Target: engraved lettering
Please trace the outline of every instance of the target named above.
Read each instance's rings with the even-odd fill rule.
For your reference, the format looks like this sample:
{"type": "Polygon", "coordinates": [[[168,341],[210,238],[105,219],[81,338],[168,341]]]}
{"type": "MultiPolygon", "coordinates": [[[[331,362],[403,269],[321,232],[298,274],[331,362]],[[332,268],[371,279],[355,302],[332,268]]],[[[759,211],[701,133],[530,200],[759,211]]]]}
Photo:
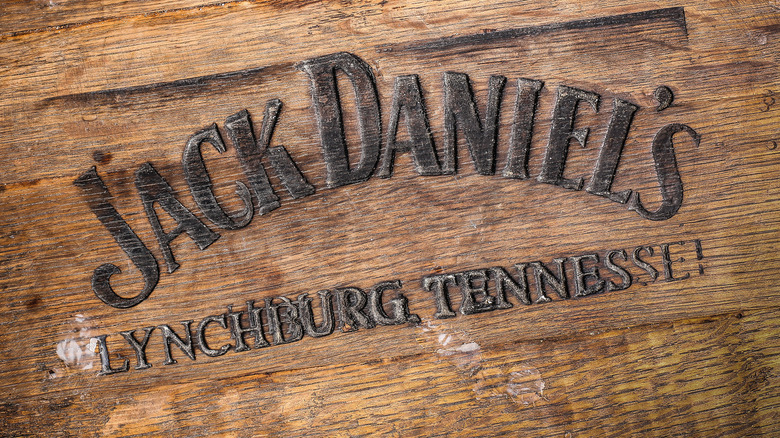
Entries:
{"type": "Polygon", "coordinates": [[[228,306],[228,311],[227,315],[230,319],[231,336],[235,341],[235,351],[240,352],[250,350],[250,347],[245,343],[244,336],[247,334],[254,334],[254,348],[262,348],[270,345],[265,338],[262,324],[261,313],[263,307],[258,308],[254,306],[254,301],[251,300],[246,302],[249,327],[243,326],[242,318],[243,312],[238,311],[234,313],[232,306],[228,306]]]}
{"type": "Polygon", "coordinates": [[[460,309],[461,314],[468,315],[493,310],[495,309],[495,297],[488,294],[488,279],[486,270],[471,270],[456,274],[457,284],[461,290],[462,298],[460,309]]]}
{"type": "Polygon", "coordinates": [[[196,203],[205,216],[213,223],[221,228],[231,230],[243,228],[251,221],[254,211],[251,196],[247,187],[241,181],[236,181],[236,192],[243,201],[244,206],[243,211],[233,216],[228,215],[220,205],[213,191],[212,181],[208,174],[201,151],[201,145],[206,142],[211,144],[218,152],[223,153],[226,149],[215,123],[211,127],[201,130],[192,136],[185,147],[182,160],[184,174],[193,197],[196,203]]]}
{"type": "MultiPolygon", "coordinates": [[[[274,346],[294,342],[306,335],[317,338],[332,334],[336,325],[331,297],[335,294],[340,318],[339,325],[342,333],[379,326],[397,326],[405,323],[420,324],[419,316],[410,312],[409,301],[403,293],[401,279],[376,283],[367,294],[357,287],[346,287],[319,291],[321,313],[318,326],[313,315],[312,300],[307,294],[301,294],[295,302],[283,296],[265,300],[265,307],[256,308],[253,301],[248,301],[246,312],[232,310],[230,305],[226,314],[208,316],[202,319],[196,330],[195,345],[207,355],[214,357],[224,355],[233,345],[227,344],[217,349],[210,348],[206,339],[206,331],[213,322],[226,329],[229,320],[231,336],[235,341],[235,352],[250,351],[243,338],[248,332],[255,335],[255,348],[271,346],[265,339],[263,332],[262,310],[266,309],[268,329],[274,346]],[[387,291],[395,291],[395,297],[384,302],[387,291]],[[248,316],[248,328],[241,319],[245,312],[248,316]]],[[[574,292],[572,298],[578,299],[606,291],[624,290],[632,286],[632,277],[627,268],[615,263],[615,258],[629,262],[628,251],[621,249],[553,259],[556,269],[539,262],[512,264],[518,275],[510,275],[504,267],[479,268],[452,274],[440,274],[423,277],[421,282],[424,289],[433,293],[437,311],[435,318],[456,317],[450,305],[448,287],[459,287],[462,296],[459,311],[464,317],[499,309],[509,309],[514,306],[506,299],[509,292],[520,302],[527,305],[552,301],[546,294],[551,287],[561,299],[569,299],[568,277],[565,269],[567,261],[571,261],[574,292]],[[532,302],[526,270],[529,266],[534,270],[537,298],[532,302]],[[620,285],[600,276],[599,265],[603,260],[603,267],[621,278],[620,285]]],[[[190,328],[191,321],[183,321],[187,336],[179,336],[166,325],[157,326],[163,334],[166,365],[176,363],[171,356],[171,343],[195,360],[190,328]]],[[[151,367],[146,358],[146,347],[154,327],[146,327],[143,340],[138,341],[134,330],[120,332],[135,351],[139,370],[151,367]]],[[[97,339],[102,363],[100,375],[129,371],[129,360],[118,356],[125,363],[122,367],[112,368],[105,335],[97,339]]],[[[663,254],[666,281],[684,281],[692,275],[674,277],[672,264],[685,261],[681,258],[675,259],[669,255],[671,246],[684,246],[684,241],[659,245],[663,254]]],[[[643,253],[653,255],[653,246],[638,246],[633,251],[633,262],[656,278],[658,272],[639,257],[643,253]]],[[[700,240],[694,239],[697,259],[702,252],[700,240]]]]}
{"type": "Polygon", "coordinates": [[[219,238],[219,234],[213,232],[205,225],[175,197],[173,190],[161,175],[154,169],[150,163],[145,163],[136,171],[136,186],[142,201],[149,221],[152,227],[161,249],[168,268],[168,273],[172,273],[180,266],[175,260],[170,247],[170,243],[183,232],[187,233],[196,243],[202,251],[219,238]],[[169,233],[164,232],[154,206],[158,202],[163,208],[177,223],[177,227],[169,233]]]}
{"type": "MultiPolygon", "coordinates": [[[[269,145],[262,140],[266,137],[270,137],[270,133],[261,132],[259,141],[255,141],[253,130],[248,111],[243,110],[226,118],[225,127],[235,148],[240,163],[249,180],[251,186],[259,205],[259,214],[265,214],[272,211],[280,206],[279,198],[272,187],[263,163],[262,159],[269,145]]],[[[281,103],[280,101],[268,101],[263,120],[263,128],[272,130],[275,125],[281,103]]]]}
{"type": "Polygon", "coordinates": [[[118,368],[111,368],[110,355],[106,340],[107,335],[101,335],[94,338],[98,340],[99,353],[101,360],[101,370],[99,373],[100,376],[113,374],[121,372],[127,372],[129,369],[129,359],[120,356],[120,359],[123,360],[123,365],[118,368]]]}
{"type": "Polygon", "coordinates": [[[438,160],[417,75],[396,77],[387,133],[386,147],[383,153],[381,167],[378,172],[379,177],[386,178],[392,175],[395,155],[398,153],[411,152],[416,172],[420,175],[438,175],[442,173],[438,160]],[[409,140],[402,142],[397,141],[400,116],[403,115],[405,129],[408,133],[409,140]]]}
{"type": "Polygon", "coordinates": [[[314,186],[309,184],[284,146],[267,147],[266,152],[270,162],[281,182],[293,199],[297,199],[314,194],[315,190],[314,186]]]}
{"type": "Polygon", "coordinates": [[[534,122],[539,94],[544,82],[527,79],[517,79],[517,93],[507,161],[502,176],[509,178],[529,179],[528,165],[534,122]]]}
{"type": "Polygon", "coordinates": [[[580,297],[595,294],[603,290],[606,282],[599,276],[599,272],[596,265],[599,261],[598,254],[588,254],[585,255],[570,257],[574,270],[575,296],[580,297]],[[593,263],[590,267],[586,268],[582,262],[589,261],[593,263]],[[587,278],[591,278],[595,281],[589,284],[587,278]]]}
{"type": "Polygon", "coordinates": [[[318,326],[315,324],[312,307],[312,299],[308,297],[308,294],[303,294],[298,297],[298,301],[300,320],[306,335],[316,338],[329,335],[333,332],[335,324],[334,315],[331,298],[332,294],[330,290],[322,290],[317,292],[320,298],[322,317],[322,323],[318,326]]]}
{"type": "Polygon", "coordinates": [[[416,323],[420,323],[420,318],[415,314],[410,314],[408,306],[408,300],[400,291],[402,285],[399,280],[381,282],[376,285],[370,290],[368,298],[369,309],[371,317],[378,325],[399,325],[407,322],[416,323]],[[388,290],[394,290],[398,291],[395,298],[391,299],[389,303],[392,310],[392,317],[388,316],[383,307],[383,293],[388,290]]]}
{"type": "Polygon", "coordinates": [[[378,161],[381,143],[381,129],[380,108],[372,72],[368,64],[353,54],[345,53],[337,53],[303,61],[299,67],[310,76],[312,100],[319,131],[327,172],[326,182],[328,189],[364,181],[370,177],[378,161]],[[336,70],[345,73],[351,82],[355,93],[358,121],[361,140],[361,157],[357,166],[350,168],[336,76],[336,70]]]}
{"type": "Polygon", "coordinates": [[[527,264],[521,263],[514,266],[518,273],[519,280],[515,281],[510,274],[500,267],[494,267],[490,269],[496,289],[496,307],[500,309],[512,308],[514,306],[506,300],[506,290],[510,291],[514,297],[518,299],[522,304],[531,305],[529,294],[527,276],[525,271],[527,264]]]}
{"type": "Polygon", "coordinates": [[[365,311],[367,300],[366,294],[361,289],[353,287],[336,288],[336,295],[340,317],[340,322],[339,327],[342,332],[348,332],[357,330],[360,328],[370,329],[375,327],[375,323],[365,311]]]}
{"type": "Polygon", "coordinates": [[[540,182],[557,185],[568,189],[581,190],[583,182],[583,178],[569,179],[563,177],[564,169],[568,153],[570,139],[575,139],[584,149],[590,128],[574,128],[575,120],[579,103],[583,101],[589,103],[594,111],[598,112],[600,96],[598,94],[565,86],[558,87],[550,132],[550,136],[543,160],[541,172],[536,179],[540,182]]]}
{"type": "Polygon", "coordinates": [[[282,104],[279,99],[272,99],[266,103],[260,135],[256,140],[254,135],[253,126],[248,111],[243,110],[227,118],[225,124],[225,128],[236,150],[237,157],[259,203],[259,214],[265,214],[272,211],[280,206],[279,198],[271,186],[265,167],[262,161],[266,155],[283,185],[294,199],[305,197],[314,193],[314,187],[308,183],[303,175],[297,167],[284,146],[270,147],[270,143],[282,104]]]}
{"type": "MultiPolygon", "coordinates": [[[[699,262],[700,261],[704,258],[703,253],[701,242],[699,239],[695,239],[694,241],[696,252],[696,258],[699,262]]],[[[704,268],[703,266],[700,262],[698,265],[698,271],[699,275],[703,275],[704,273],[704,268]]]]}
{"type": "Polygon", "coordinates": [[[230,344],[222,345],[219,350],[210,348],[207,342],[205,334],[208,324],[216,322],[223,328],[227,329],[227,319],[225,314],[220,315],[216,315],[208,316],[202,320],[198,325],[196,333],[196,338],[199,349],[205,354],[210,357],[217,357],[223,355],[231,348],[230,344]]]}
{"type": "Polygon", "coordinates": [[[613,272],[621,277],[621,283],[618,287],[613,281],[608,281],[607,286],[607,291],[620,291],[629,288],[632,284],[632,278],[629,272],[624,268],[614,263],[613,259],[616,255],[623,260],[628,262],[628,257],[626,251],[621,249],[622,250],[612,250],[607,252],[604,261],[605,267],[612,272],[613,272]]]}
{"type": "Polygon", "coordinates": [[[102,264],[93,272],[92,281],[92,288],[96,296],[105,303],[116,308],[127,308],[132,307],[142,302],[151,294],[159,280],[159,269],[157,261],[153,255],[109,201],[112,197],[107,188],[93,166],[90,170],[74,181],[75,185],[85,191],[89,207],[99,220],[107,229],[120,247],[142,273],[144,280],[144,287],[140,293],[131,298],[125,298],[116,294],[110,283],[110,277],[121,272],[120,268],[115,265],[108,263],[102,264]]]}
{"type": "Polygon", "coordinates": [[[135,351],[137,365],[133,368],[140,370],[150,368],[152,365],[147,362],[146,351],[145,352],[151,334],[154,329],[154,326],[144,328],[144,339],[140,342],[134,337],[135,330],[119,332],[131,346],[135,351]]]}
{"type": "MultiPolygon", "coordinates": [[[[489,77],[484,105],[478,105],[468,74],[445,71],[442,77],[443,149],[437,154],[418,75],[411,74],[395,77],[386,137],[382,137],[382,125],[379,96],[371,67],[356,55],[342,52],[308,59],[297,65],[308,77],[326,171],[326,186],[332,188],[369,180],[382,155],[379,177],[392,177],[396,155],[409,152],[419,175],[455,174],[457,170],[458,143],[465,143],[478,175],[495,174],[500,111],[507,78],[498,74],[489,77]],[[359,142],[346,141],[341,93],[350,87],[354,93],[359,142]]],[[[226,211],[214,192],[215,184],[204,161],[203,144],[208,142],[220,154],[227,150],[216,123],[191,135],[182,153],[182,169],[195,203],[214,226],[227,230],[238,230],[251,223],[255,210],[253,195],[257,200],[257,213],[263,215],[281,206],[267,171],[269,164],[293,199],[311,195],[315,192],[284,146],[270,146],[283,103],[277,98],[267,100],[258,137],[246,108],[226,118],[225,127],[249,184],[238,181],[236,192],[243,204],[240,211],[226,211]]],[[[654,211],[647,211],[637,191],[611,191],[638,105],[614,97],[611,116],[585,191],[624,204],[647,220],[666,220],[678,213],[683,201],[683,189],[673,142],[675,134],[688,133],[697,147],[702,137],[688,125],[672,122],[656,132],[651,148],[662,201],[654,211]]],[[[460,313],[471,314],[512,307],[505,296],[508,289],[523,304],[550,301],[544,286],[552,287],[562,299],[570,296],[561,258],[557,277],[541,262],[515,264],[519,274],[517,280],[501,268],[480,269],[423,278],[423,288],[434,295],[436,318],[454,317],[448,287],[459,286],[462,296],[460,313]],[[539,294],[532,302],[525,269],[531,265],[539,294]]],[[[159,266],[154,256],[111,204],[111,195],[94,167],[73,182],[84,191],[90,208],[143,275],[144,289],[129,299],[114,292],[109,277],[122,271],[114,264],[104,263],[93,271],[91,288],[99,299],[115,308],[129,308],[145,301],[159,282],[159,266]]],[[[203,250],[221,237],[181,202],[169,184],[149,162],[135,172],[135,185],[170,274],[179,269],[170,244],[184,232],[203,250]],[[170,218],[171,230],[164,230],[159,217],[160,206],[170,218]]],[[[572,138],[585,149],[590,130],[577,120],[582,101],[598,114],[601,95],[560,84],[556,91],[550,133],[536,181],[582,191],[585,179],[564,177],[572,138]]],[[[501,176],[528,180],[532,138],[543,81],[521,78],[516,80],[516,94],[506,161],[501,176]]],[[[323,301],[321,325],[316,325],[310,297],[303,293],[295,303],[286,298],[268,309],[269,332],[276,343],[300,339],[302,335],[323,336],[332,332],[336,320],[330,294],[323,301]]],[[[367,293],[353,287],[335,291],[342,332],[401,320],[400,312],[384,313],[409,305],[402,293],[382,304],[383,289],[367,293]]],[[[615,256],[627,261],[627,251],[610,251],[605,259],[596,254],[572,257],[574,297],[628,288],[633,280],[627,269],[614,263],[615,256]],[[620,285],[599,277],[598,262],[602,259],[606,269],[621,278],[620,285]]],[[[259,346],[269,345],[262,332],[259,309],[248,312],[249,328],[242,326],[241,314],[225,314],[225,326],[230,319],[236,348],[247,348],[242,336],[253,331],[259,346]]],[[[636,247],[631,261],[656,280],[659,271],[641,259],[642,252],[652,255],[652,247],[636,247]]],[[[670,88],[659,85],[654,94],[660,112],[671,105],[674,97],[670,88]]],[[[666,281],[684,280],[673,275],[672,261],[667,247],[661,247],[666,281]]],[[[131,333],[131,347],[142,346],[131,333]]],[[[221,319],[213,319],[201,324],[220,323],[221,319]]],[[[697,260],[703,258],[697,242],[697,260]]],[[[704,266],[699,262],[699,274],[703,276],[704,266]]],[[[223,351],[206,348],[210,354],[223,351]]]]}
{"type": "Polygon", "coordinates": [[[436,306],[436,312],[433,317],[437,319],[451,318],[456,316],[450,305],[449,295],[447,289],[447,284],[455,284],[456,282],[455,276],[451,274],[442,274],[429,276],[423,278],[423,288],[427,291],[433,292],[436,306]]]}
{"type": "Polygon", "coordinates": [[[444,154],[443,173],[452,174],[456,172],[457,166],[457,138],[458,126],[464,136],[477,172],[482,175],[493,175],[495,170],[495,154],[498,130],[499,110],[503,89],[507,79],[503,76],[491,76],[488,85],[488,100],[483,121],[481,121],[468,76],[461,73],[445,72],[443,77],[444,89],[444,111],[445,115],[444,134],[445,149],[444,154]]]}
{"type": "Polygon", "coordinates": [[[646,271],[649,275],[652,281],[656,280],[658,276],[658,271],[651,265],[640,258],[641,253],[644,252],[648,254],[648,256],[653,256],[654,252],[653,247],[649,246],[641,246],[635,248],[632,255],[632,259],[635,265],[640,268],[646,271]]]}
{"type": "Polygon", "coordinates": [[[686,273],[683,277],[674,277],[672,269],[672,263],[683,262],[686,260],[682,257],[675,260],[671,260],[670,256],[669,245],[678,245],[682,246],[686,244],[683,240],[679,242],[660,244],[662,258],[662,262],[664,271],[664,275],[665,281],[669,282],[682,280],[686,279],[690,277],[690,273],[686,273]]]}
{"type": "Polygon", "coordinates": [[[552,261],[557,265],[558,276],[556,276],[542,263],[537,261],[530,264],[533,269],[537,290],[537,298],[535,303],[548,302],[552,300],[545,294],[544,284],[549,284],[561,299],[568,299],[568,292],[567,279],[565,273],[564,263],[567,258],[557,258],[552,261]]]}
{"type": "Polygon", "coordinates": [[[299,341],[303,335],[303,329],[299,318],[298,307],[292,301],[285,297],[278,297],[281,303],[275,304],[273,299],[265,299],[265,307],[267,311],[269,333],[272,335],[273,345],[277,345],[299,341]],[[287,327],[287,337],[283,333],[283,325],[287,327]],[[283,312],[279,312],[280,308],[284,308],[283,312]]]}
{"type": "Polygon", "coordinates": [[[676,214],[682,204],[683,198],[683,187],[678,168],[673,141],[675,133],[684,132],[690,135],[697,147],[700,143],[701,136],[687,125],[674,123],[667,125],[660,129],[654,137],[652,145],[652,152],[662,197],[662,205],[653,212],[646,210],[640,200],[640,195],[637,191],[633,193],[629,202],[629,210],[635,210],[641,217],[656,221],[669,219],[676,214]]]}
{"type": "Polygon", "coordinates": [[[158,326],[162,333],[164,342],[165,360],[162,364],[166,365],[177,364],[176,360],[172,358],[170,344],[173,343],[192,360],[194,361],[195,357],[190,328],[191,320],[181,322],[185,329],[185,335],[184,340],[180,337],[166,324],[158,326]]]}
{"type": "Polygon", "coordinates": [[[631,193],[630,189],[616,193],[610,191],[613,182],[634,114],[640,108],[629,102],[614,98],[612,114],[603,143],[602,143],[592,176],[585,190],[590,193],[606,197],[616,202],[626,203],[631,193]]]}
{"type": "Polygon", "coordinates": [[[672,90],[668,87],[663,85],[657,87],[654,91],[653,95],[658,104],[655,111],[659,112],[667,108],[673,103],[674,97],[672,90]]]}

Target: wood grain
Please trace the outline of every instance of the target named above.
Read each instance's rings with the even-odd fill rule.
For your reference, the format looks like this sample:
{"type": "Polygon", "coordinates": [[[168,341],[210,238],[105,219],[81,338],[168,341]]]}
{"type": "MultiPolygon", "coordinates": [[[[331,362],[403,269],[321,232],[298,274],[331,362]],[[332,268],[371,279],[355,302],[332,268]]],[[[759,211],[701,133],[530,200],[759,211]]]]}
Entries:
{"type": "Polygon", "coordinates": [[[111,20],[116,21],[138,15],[152,15],[164,13],[169,13],[173,11],[218,6],[216,2],[186,0],[169,2],[155,1],[134,2],[125,0],[103,1],[99,3],[82,0],[37,0],[33,1],[9,0],[0,5],[0,35],[13,37],[24,34],[55,31],[111,20]]]}
{"type": "MultiPolygon", "coordinates": [[[[3,157],[0,166],[0,386],[7,394],[0,405],[0,436],[772,436],[779,431],[780,315],[777,307],[780,254],[780,202],[777,115],[780,107],[778,7],[774,2],[484,2],[374,2],[102,2],[70,2],[43,8],[22,1],[3,4],[0,22],[3,157]],[[496,175],[481,175],[461,138],[455,175],[419,176],[409,153],[397,155],[392,176],[329,189],[305,60],[346,51],[366,61],[373,75],[386,136],[396,77],[418,74],[434,145],[441,151],[445,142],[444,72],[467,73],[480,114],[484,114],[491,75],[507,76],[498,119],[496,175]],[[173,346],[174,365],[164,365],[164,341],[156,327],[146,348],[151,368],[138,370],[133,350],[118,332],[167,325],[181,335],[181,321],[199,321],[256,302],[346,287],[370,288],[387,280],[400,280],[410,309],[422,322],[344,332],[210,358],[196,348],[194,361],[173,346]],[[571,142],[564,176],[589,179],[617,98],[638,105],[611,191],[635,190],[650,210],[662,203],[651,146],[656,133],[667,124],[687,124],[702,137],[698,144],[681,132],[673,140],[684,192],[681,209],[670,219],[653,222],[606,198],[537,181],[549,140],[557,91],[563,85],[599,94],[599,112],[581,102],[575,126],[591,128],[584,149],[571,142]],[[227,144],[226,154],[202,148],[218,200],[232,213],[241,209],[234,182],[246,180],[225,127],[227,117],[247,109],[258,133],[267,100],[284,102],[270,146],[284,146],[316,193],[294,200],[271,170],[269,176],[282,205],[238,230],[221,230],[205,218],[193,199],[182,169],[182,153],[190,135],[215,123],[227,144]],[[438,320],[433,295],[424,288],[424,277],[500,266],[512,273],[516,264],[565,258],[570,292],[574,293],[573,257],[596,253],[602,262],[609,250],[625,250],[633,284],[625,289],[562,300],[549,288],[550,302],[525,305],[510,295],[511,308],[438,320]],[[124,297],[139,293],[142,275],[90,209],[84,192],[72,182],[94,166],[112,195],[111,203],[158,260],[161,279],[148,299],[129,309],[112,308],[95,297],[90,281],[94,269],[106,262],[120,267],[110,284],[124,297]],[[180,268],[169,274],[135,185],[136,171],[147,161],[169,182],[181,203],[221,236],[203,251],[184,235],[170,245],[180,268]],[[543,81],[533,129],[528,180],[501,177],[509,150],[518,77],[543,81]],[[95,337],[105,335],[114,368],[129,358],[130,371],[103,376],[95,337]],[[655,279],[629,259],[637,247],[653,247],[641,256],[659,271],[655,279]],[[662,84],[674,91],[673,105],[659,112],[653,92],[662,84]],[[674,273],[664,273],[664,244],[668,244],[674,273]]],[[[345,75],[338,76],[347,142],[354,167],[360,141],[355,97],[345,75]]],[[[211,347],[236,342],[215,323],[207,331],[211,347]]],[[[617,284],[621,277],[599,264],[603,278],[617,284]]],[[[464,299],[451,288],[452,307],[457,311],[464,299]]],[[[176,225],[158,209],[166,231],[176,225]]],[[[531,297],[539,292],[528,270],[531,297]]]]}

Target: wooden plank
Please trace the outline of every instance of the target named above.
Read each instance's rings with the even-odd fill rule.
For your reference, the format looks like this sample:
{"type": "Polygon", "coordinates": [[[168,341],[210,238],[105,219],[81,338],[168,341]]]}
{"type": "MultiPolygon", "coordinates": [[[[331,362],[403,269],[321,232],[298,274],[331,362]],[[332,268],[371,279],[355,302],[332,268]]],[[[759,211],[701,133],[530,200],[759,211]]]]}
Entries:
{"type": "Polygon", "coordinates": [[[123,0],[112,0],[97,2],[82,0],[39,0],[35,1],[9,0],[0,5],[0,37],[16,36],[24,34],[54,31],[87,25],[102,21],[117,21],[138,15],[155,15],[180,10],[221,6],[227,2],[216,3],[202,0],[154,1],[135,2],[123,0]]]}
{"type": "Polygon", "coordinates": [[[778,77],[777,7],[771,2],[668,2],[427,3],[410,0],[353,4],[237,2],[199,7],[122,2],[109,11],[78,2],[38,14],[22,3],[8,3],[22,19],[0,21],[2,112],[0,132],[6,140],[0,162],[0,385],[8,395],[0,408],[0,430],[7,436],[561,436],[673,435],[772,436],[778,431],[778,274],[780,230],[777,148],[778,77]],[[277,99],[281,104],[263,164],[280,205],[264,213],[256,175],[236,158],[242,109],[248,112],[258,139],[277,99]],[[169,243],[177,268],[160,242],[178,223],[157,201],[158,231],[141,199],[154,185],[155,170],[196,222],[169,243]],[[206,143],[200,148],[219,209],[193,198],[204,182],[184,148],[197,132],[218,132],[227,149],[221,154],[206,143]],[[334,328],[320,337],[295,337],[307,293],[317,322],[322,323],[321,290],[330,290],[334,328]],[[248,312],[248,300],[259,308],[267,346],[259,347],[246,334],[247,351],[240,351],[231,312],[248,312]],[[394,101],[413,105],[417,86],[425,112],[400,115],[397,143],[414,137],[417,150],[396,153],[391,173],[387,164],[394,101]],[[343,136],[354,172],[363,153],[371,170],[351,183],[321,138],[340,141],[335,116],[343,117],[343,136]],[[295,189],[275,167],[282,145],[304,179],[295,189]],[[494,158],[476,143],[489,141],[489,100],[498,94],[494,158]],[[255,215],[248,224],[235,225],[244,206],[235,182],[249,186],[255,215]],[[527,165],[518,160],[524,115],[533,119],[527,165]],[[121,332],[132,331],[140,343],[148,327],[147,368],[121,332]],[[193,359],[163,335],[168,328],[179,336],[191,329],[193,359]],[[109,283],[117,295],[100,293],[98,274],[106,262],[119,268],[109,283]],[[359,303],[384,284],[384,316],[359,303]],[[435,147],[434,175],[423,176],[425,138],[435,147]],[[457,144],[451,173],[445,167],[453,117],[457,144]],[[160,278],[130,308],[118,306],[141,292],[151,271],[160,278]],[[582,149],[565,126],[590,129],[582,149]],[[606,176],[611,198],[592,193],[606,176]],[[336,64],[336,93],[327,94],[332,66],[336,64]],[[536,105],[516,105],[538,88],[536,105]],[[138,236],[117,235],[123,221],[138,236]],[[569,117],[562,101],[578,95],[569,117]],[[66,10],[78,25],[60,27],[66,10]],[[469,125],[470,98],[480,122],[469,125]],[[157,268],[139,269],[145,253],[157,268]],[[601,156],[620,160],[610,172],[601,156]],[[556,275],[566,290],[555,291],[556,275]]]}

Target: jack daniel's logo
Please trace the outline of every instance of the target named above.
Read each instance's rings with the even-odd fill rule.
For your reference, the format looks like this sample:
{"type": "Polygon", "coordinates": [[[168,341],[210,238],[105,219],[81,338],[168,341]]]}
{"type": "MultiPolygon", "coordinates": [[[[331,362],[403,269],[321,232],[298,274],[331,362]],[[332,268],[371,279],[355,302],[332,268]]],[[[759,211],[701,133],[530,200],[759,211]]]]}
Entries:
{"type": "MultiPolygon", "coordinates": [[[[321,141],[322,155],[326,165],[326,189],[364,182],[373,176],[391,178],[396,154],[411,154],[416,172],[421,176],[452,175],[460,170],[456,161],[458,137],[462,136],[478,174],[523,180],[533,178],[539,182],[585,192],[623,205],[649,220],[665,220],[676,214],[683,203],[683,187],[678,169],[673,139],[678,132],[689,135],[698,146],[700,135],[690,127],[679,123],[668,124],[658,130],[648,150],[654,161],[662,202],[656,210],[645,209],[638,192],[630,190],[612,192],[611,188],[634,116],[639,108],[636,104],[617,98],[613,99],[606,134],[594,157],[593,171],[588,178],[564,178],[569,146],[574,142],[585,148],[589,128],[574,128],[580,106],[598,112],[602,104],[600,96],[593,92],[562,85],[557,87],[549,135],[541,166],[532,172],[528,165],[538,100],[543,81],[528,79],[510,79],[499,75],[491,76],[488,83],[487,101],[482,107],[476,102],[469,77],[464,73],[444,72],[442,76],[444,119],[443,139],[438,148],[432,135],[420,83],[415,74],[395,78],[388,124],[383,131],[380,115],[380,104],[372,71],[364,61],[351,53],[337,53],[303,61],[297,67],[310,77],[312,102],[321,141]],[[360,142],[360,156],[355,165],[350,165],[336,72],[344,73],[354,89],[360,142]],[[510,137],[499,142],[498,124],[502,95],[509,85],[517,88],[510,137]],[[506,162],[496,163],[497,148],[507,148],[506,162]],[[406,129],[408,141],[397,140],[400,129],[406,129]]],[[[207,142],[221,153],[228,149],[216,124],[194,133],[186,143],[182,159],[183,171],[195,203],[214,228],[229,231],[241,229],[249,224],[255,213],[262,215],[280,207],[280,200],[268,177],[268,169],[273,170],[293,199],[308,196],[317,190],[309,182],[285,147],[270,144],[282,105],[281,99],[267,100],[259,132],[246,109],[228,117],[224,126],[248,182],[237,181],[237,192],[243,202],[243,210],[233,214],[226,212],[217,200],[200,147],[207,142]]],[[[147,299],[159,280],[159,262],[112,205],[110,193],[94,166],[74,182],[83,190],[90,208],[141,272],[145,283],[140,293],[130,298],[120,296],[111,288],[110,277],[121,270],[113,264],[107,262],[94,270],[91,286],[98,298],[114,308],[130,308],[147,299]]],[[[165,178],[149,163],[144,163],[136,171],[135,185],[164,258],[168,273],[174,273],[179,266],[169,246],[183,232],[204,250],[221,236],[180,202],[165,178]],[[159,205],[178,226],[169,231],[163,230],[155,205],[159,205]]],[[[671,104],[674,95],[668,87],[660,86],[654,92],[659,112],[671,104]]]]}

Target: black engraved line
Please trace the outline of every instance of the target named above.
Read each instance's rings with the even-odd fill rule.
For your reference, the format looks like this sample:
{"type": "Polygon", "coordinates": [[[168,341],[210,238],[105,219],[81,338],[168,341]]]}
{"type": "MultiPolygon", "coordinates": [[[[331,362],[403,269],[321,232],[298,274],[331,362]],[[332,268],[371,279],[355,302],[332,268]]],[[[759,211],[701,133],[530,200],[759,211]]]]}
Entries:
{"type": "Polygon", "coordinates": [[[230,84],[238,80],[244,80],[259,79],[265,75],[287,69],[293,71],[293,63],[285,63],[268,66],[258,67],[234,71],[174,80],[174,81],[154,83],[128,87],[99,90],[81,93],[53,96],[42,100],[46,105],[59,101],[83,101],[87,102],[102,98],[109,99],[151,93],[158,93],[162,91],[178,91],[187,90],[197,92],[206,87],[230,84]]]}
{"type": "Polygon", "coordinates": [[[686,20],[683,6],[651,10],[633,13],[578,20],[535,26],[531,26],[456,37],[448,37],[421,42],[395,45],[389,44],[378,46],[377,52],[410,51],[414,52],[425,51],[437,51],[456,47],[485,45],[501,41],[533,36],[562,31],[573,31],[593,29],[610,26],[624,26],[661,21],[671,21],[679,27],[686,39],[688,35],[686,20]]]}
{"type": "MultiPolygon", "coordinates": [[[[484,45],[499,41],[539,35],[564,30],[583,30],[609,26],[620,26],[641,23],[667,20],[676,23],[686,37],[688,36],[686,20],[683,6],[634,13],[534,26],[456,37],[448,37],[419,43],[396,45],[379,45],[376,52],[383,52],[400,50],[407,51],[419,51],[442,50],[456,46],[471,45],[484,45]]],[[[155,83],[129,87],[102,90],[49,97],[43,100],[44,103],[52,103],[56,101],[70,101],[77,100],[90,101],[99,97],[109,98],[170,90],[192,89],[196,91],[202,87],[214,85],[224,81],[255,78],[273,71],[293,68],[294,62],[286,63],[181,79],[173,81],[155,83]]]]}

